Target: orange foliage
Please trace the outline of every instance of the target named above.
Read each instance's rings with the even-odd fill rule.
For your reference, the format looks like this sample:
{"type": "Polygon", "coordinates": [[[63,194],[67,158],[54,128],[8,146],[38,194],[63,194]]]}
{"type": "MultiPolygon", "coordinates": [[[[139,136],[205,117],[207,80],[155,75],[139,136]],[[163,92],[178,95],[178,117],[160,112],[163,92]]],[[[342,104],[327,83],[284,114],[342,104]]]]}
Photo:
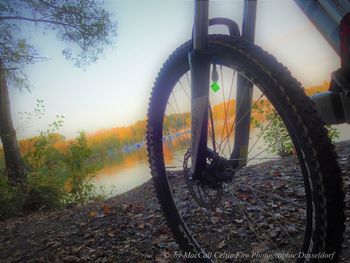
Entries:
{"type": "Polygon", "coordinates": [[[326,81],[324,81],[323,84],[317,86],[313,86],[305,89],[305,93],[309,96],[311,96],[317,93],[328,91],[330,83],[326,81]]]}
{"type": "Polygon", "coordinates": [[[94,145],[99,144],[112,138],[119,139],[117,140],[124,141],[131,141],[135,142],[142,141],[144,140],[145,134],[146,120],[141,120],[143,121],[138,121],[134,124],[126,127],[119,127],[108,129],[104,129],[87,136],[88,137],[88,141],[90,145],[94,145]]]}
{"type": "MultiPolygon", "coordinates": [[[[144,141],[146,126],[146,120],[140,120],[129,126],[125,127],[117,127],[109,129],[102,129],[94,133],[87,135],[88,145],[92,148],[99,147],[103,144],[103,149],[116,148],[121,148],[125,145],[144,141]]],[[[235,114],[236,102],[234,99],[220,104],[212,105],[212,110],[216,127],[221,132],[224,128],[224,120],[226,113],[229,117],[229,123],[233,122],[235,114]]],[[[165,117],[165,125],[173,120],[177,118],[183,123],[182,127],[178,127],[176,130],[168,131],[170,133],[183,132],[190,128],[190,114],[188,113],[182,113],[180,117],[175,114],[165,117]]],[[[68,146],[72,140],[65,140],[63,136],[55,134],[54,142],[54,147],[61,152],[65,152],[68,146]]],[[[319,92],[327,91],[329,87],[329,82],[325,81],[321,85],[309,87],[310,88],[305,89],[305,93],[309,96],[319,92]]],[[[27,153],[34,145],[38,137],[21,140],[19,143],[22,154],[27,153]]],[[[255,120],[264,122],[265,118],[264,115],[257,110],[253,109],[252,116],[255,120]]],[[[272,105],[266,100],[262,100],[258,102],[258,108],[263,108],[265,109],[272,105]]],[[[177,148],[178,144],[182,144],[178,138],[172,142],[173,147],[177,148]]],[[[0,149],[0,155],[3,156],[3,151],[1,146],[0,149]]],[[[170,151],[165,147],[165,152],[169,153],[170,151]]],[[[225,127],[224,133],[229,128],[225,127]]]]}

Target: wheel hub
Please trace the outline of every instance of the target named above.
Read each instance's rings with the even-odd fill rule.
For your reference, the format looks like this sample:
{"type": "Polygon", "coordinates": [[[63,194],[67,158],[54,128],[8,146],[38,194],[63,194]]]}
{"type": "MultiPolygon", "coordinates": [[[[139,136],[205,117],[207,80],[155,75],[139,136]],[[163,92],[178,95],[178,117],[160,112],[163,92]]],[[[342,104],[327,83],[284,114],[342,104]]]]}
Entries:
{"type": "Polygon", "coordinates": [[[219,156],[218,154],[208,151],[207,164],[206,168],[202,172],[198,178],[192,175],[191,172],[189,160],[191,157],[191,149],[189,148],[184,156],[183,173],[187,186],[192,196],[197,202],[201,206],[210,209],[214,209],[221,200],[223,189],[222,185],[224,182],[228,182],[232,181],[234,170],[228,166],[228,160],[219,156]]]}

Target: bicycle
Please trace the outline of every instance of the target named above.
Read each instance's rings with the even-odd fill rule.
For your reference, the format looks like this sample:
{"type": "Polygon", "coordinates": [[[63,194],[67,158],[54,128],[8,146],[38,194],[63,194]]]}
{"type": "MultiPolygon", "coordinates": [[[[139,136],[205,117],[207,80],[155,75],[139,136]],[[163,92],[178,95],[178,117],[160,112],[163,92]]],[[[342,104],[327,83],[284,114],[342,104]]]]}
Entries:
{"type": "Polygon", "coordinates": [[[264,257],[273,262],[334,262],[339,258],[344,229],[344,194],[342,188],[341,172],[336,161],[336,155],[323,122],[318,115],[316,105],[324,121],[330,123],[350,122],[348,105],[349,99],[349,34],[350,7],[347,1],[295,1],[320,30],[341,57],[342,67],[332,75],[331,91],[313,96],[314,103],[306,96],[302,87],[291,75],[289,71],[272,56],[254,44],[256,0],[244,0],[244,16],[241,36],[237,23],[227,18],[208,18],[208,1],[196,0],[192,39],[181,46],[170,56],[163,66],[155,82],[149,104],[146,140],[150,166],[158,199],[170,229],[179,246],[184,252],[183,259],[202,262],[259,262],[264,257]],[[226,25],[230,35],[208,35],[208,27],[212,25],[226,25]],[[337,18],[332,20],[327,12],[330,5],[337,18]],[[318,22],[329,19],[327,28],[318,22]],[[236,97],[233,93],[233,83],[237,83],[236,97]]]}

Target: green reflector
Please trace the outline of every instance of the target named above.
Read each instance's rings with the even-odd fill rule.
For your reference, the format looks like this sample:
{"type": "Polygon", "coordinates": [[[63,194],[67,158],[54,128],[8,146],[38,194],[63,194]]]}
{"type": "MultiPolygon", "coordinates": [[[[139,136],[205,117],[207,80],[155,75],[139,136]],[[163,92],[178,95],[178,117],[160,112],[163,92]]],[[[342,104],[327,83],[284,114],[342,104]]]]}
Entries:
{"type": "Polygon", "coordinates": [[[220,88],[220,87],[215,81],[212,85],[211,83],[211,87],[214,92],[217,92],[220,88]]]}

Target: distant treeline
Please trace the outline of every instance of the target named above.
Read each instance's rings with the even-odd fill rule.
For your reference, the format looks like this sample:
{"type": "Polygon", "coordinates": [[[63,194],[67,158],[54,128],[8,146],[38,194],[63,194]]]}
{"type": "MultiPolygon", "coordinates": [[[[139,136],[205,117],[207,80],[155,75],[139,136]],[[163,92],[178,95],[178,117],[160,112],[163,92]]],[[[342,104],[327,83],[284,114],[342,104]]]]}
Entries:
{"type": "MultiPolygon", "coordinates": [[[[117,127],[109,129],[103,129],[91,134],[87,134],[87,143],[92,152],[92,156],[96,157],[105,155],[112,152],[115,153],[126,153],[144,146],[145,140],[146,120],[140,120],[129,126],[125,127],[117,127]]],[[[179,114],[169,114],[164,121],[164,135],[167,136],[174,134],[184,134],[190,127],[190,112],[179,114]]],[[[235,110],[235,100],[230,100],[220,104],[214,105],[212,109],[214,120],[218,122],[223,121],[225,114],[225,112],[232,116],[235,110]]],[[[54,134],[54,147],[61,152],[65,152],[68,146],[74,140],[66,140],[65,137],[59,134],[54,134]]],[[[30,150],[40,137],[41,136],[20,140],[20,145],[21,153],[24,155],[30,150]]],[[[325,91],[328,89],[329,83],[325,82],[321,85],[311,87],[305,90],[309,96],[319,92],[325,91]]],[[[0,147],[0,168],[4,167],[3,153],[3,149],[0,147]]],[[[255,116],[255,118],[259,119],[263,118],[263,116],[255,116]]],[[[265,107],[267,102],[260,104],[265,107]]]]}

